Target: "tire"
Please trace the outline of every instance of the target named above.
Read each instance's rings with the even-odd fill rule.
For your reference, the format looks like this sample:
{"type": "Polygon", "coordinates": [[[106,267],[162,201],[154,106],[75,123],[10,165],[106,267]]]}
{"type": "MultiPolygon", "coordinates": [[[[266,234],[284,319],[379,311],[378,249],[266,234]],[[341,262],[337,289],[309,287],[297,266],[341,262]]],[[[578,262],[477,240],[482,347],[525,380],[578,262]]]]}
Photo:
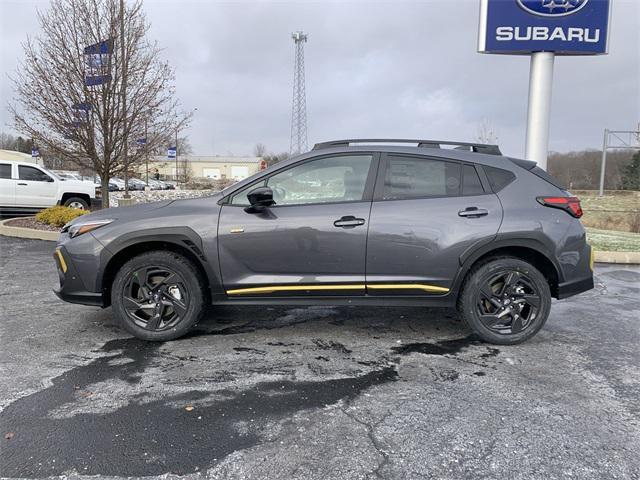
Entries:
{"type": "Polygon", "coordinates": [[[550,287],[544,275],[532,265],[522,260],[511,257],[494,257],[473,267],[465,279],[457,304],[459,314],[481,339],[490,343],[501,345],[512,345],[521,343],[533,337],[545,324],[549,315],[551,303],[550,287]]]}
{"type": "Polygon", "coordinates": [[[186,334],[201,318],[205,310],[206,285],[202,275],[190,260],[179,254],[169,251],[158,250],[142,254],[133,258],[124,264],[116,274],[111,291],[112,306],[116,316],[124,328],[136,337],[148,341],[166,341],[176,339],[186,334]]]}
{"type": "Polygon", "coordinates": [[[64,206],[72,208],[74,208],[82,210],[88,210],[89,208],[89,203],[85,200],[81,198],[77,197],[70,197],[64,202],[64,206]]]}

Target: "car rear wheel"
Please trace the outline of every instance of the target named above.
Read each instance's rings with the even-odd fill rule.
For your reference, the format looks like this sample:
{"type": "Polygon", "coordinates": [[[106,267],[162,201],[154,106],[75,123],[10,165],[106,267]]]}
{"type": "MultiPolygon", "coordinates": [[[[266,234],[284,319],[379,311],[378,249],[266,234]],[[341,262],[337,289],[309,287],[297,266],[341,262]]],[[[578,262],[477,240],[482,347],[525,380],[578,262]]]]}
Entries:
{"type": "Polygon", "coordinates": [[[81,198],[77,197],[71,197],[64,202],[64,206],[76,209],[85,210],[89,209],[89,205],[87,201],[81,198]]]}
{"type": "Polygon", "coordinates": [[[494,344],[509,345],[521,343],[535,335],[544,325],[548,317],[551,304],[551,297],[549,285],[544,275],[532,265],[519,259],[510,257],[500,257],[484,262],[473,268],[465,280],[458,302],[458,310],[460,315],[483,340],[494,344]]]}
{"type": "Polygon", "coordinates": [[[200,319],[205,309],[206,287],[200,273],[190,260],[176,253],[168,251],[152,251],[135,257],[123,265],[116,275],[112,287],[111,295],[114,312],[126,330],[141,339],[152,341],[164,341],[176,339],[187,333],[200,319]]]}

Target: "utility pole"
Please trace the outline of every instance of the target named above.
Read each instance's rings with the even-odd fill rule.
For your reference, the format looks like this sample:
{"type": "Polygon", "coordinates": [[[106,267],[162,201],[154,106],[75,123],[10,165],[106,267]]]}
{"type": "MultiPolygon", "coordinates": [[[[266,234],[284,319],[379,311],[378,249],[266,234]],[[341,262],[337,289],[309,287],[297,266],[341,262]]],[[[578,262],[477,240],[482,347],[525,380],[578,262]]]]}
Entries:
{"type": "Polygon", "coordinates": [[[290,155],[298,154],[307,151],[307,126],[306,103],[305,73],[304,60],[304,45],[307,41],[307,34],[301,31],[298,31],[291,34],[295,44],[295,51],[293,91],[291,129],[290,148],[290,155]]]}
{"type": "Polygon", "coordinates": [[[127,71],[125,55],[124,14],[125,16],[124,0],[120,0],[120,42],[122,76],[121,94],[122,94],[122,117],[124,140],[123,152],[124,160],[124,173],[125,191],[124,198],[129,198],[128,179],[128,143],[127,120],[126,93],[126,89],[127,71]]]}
{"type": "Polygon", "coordinates": [[[145,152],[146,174],[146,182],[147,186],[149,186],[148,182],[149,178],[149,170],[148,139],[148,118],[145,117],[145,134],[144,132],[145,140],[145,152]]]}
{"type": "Polygon", "coordinates": [[[175,135],[175,147],[176,151],[175,158],[176,164],[175,162],[176,168],[176,186],[177,188],[179,184],[178,155],[178,126],[176,126],[175,135]]]}

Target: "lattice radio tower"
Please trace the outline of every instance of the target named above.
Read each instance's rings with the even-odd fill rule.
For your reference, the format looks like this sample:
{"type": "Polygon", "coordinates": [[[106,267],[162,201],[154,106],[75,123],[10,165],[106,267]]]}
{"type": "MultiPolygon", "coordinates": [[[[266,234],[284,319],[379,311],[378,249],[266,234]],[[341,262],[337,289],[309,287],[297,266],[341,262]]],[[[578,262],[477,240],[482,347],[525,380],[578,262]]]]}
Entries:
{"type": "Polygon", "coordinates": [[[307,151],[307,127],[306,104],[305,76],[304,57],[304,45],[307,41],[307,36],[303,31],[298,31],[291,34],[295,44],[295,57],[293,87],[292,113],[291,126],[290,153],[292,155],[298,154],[307,151]]]}

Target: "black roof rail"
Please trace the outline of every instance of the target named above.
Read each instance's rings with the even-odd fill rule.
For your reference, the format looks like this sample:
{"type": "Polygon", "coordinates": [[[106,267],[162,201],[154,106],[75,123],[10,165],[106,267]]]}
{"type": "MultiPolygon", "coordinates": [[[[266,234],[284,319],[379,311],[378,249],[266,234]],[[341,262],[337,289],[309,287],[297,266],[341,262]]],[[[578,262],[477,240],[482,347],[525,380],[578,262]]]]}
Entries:
{"type": "Polygon", "coordinates": [[[359,143],[363,144],[382,143],[410,143],[417,144],[417,147],[424,148],[441,148],[442,145],[451,146],[455,149],[494,155],[502,155],[498,145],[464,142],[433,140],[405,139],[346,139],[317,143],[315,144],[312,150],[318,150],[336,147],[344,147],[359,143]]]}

